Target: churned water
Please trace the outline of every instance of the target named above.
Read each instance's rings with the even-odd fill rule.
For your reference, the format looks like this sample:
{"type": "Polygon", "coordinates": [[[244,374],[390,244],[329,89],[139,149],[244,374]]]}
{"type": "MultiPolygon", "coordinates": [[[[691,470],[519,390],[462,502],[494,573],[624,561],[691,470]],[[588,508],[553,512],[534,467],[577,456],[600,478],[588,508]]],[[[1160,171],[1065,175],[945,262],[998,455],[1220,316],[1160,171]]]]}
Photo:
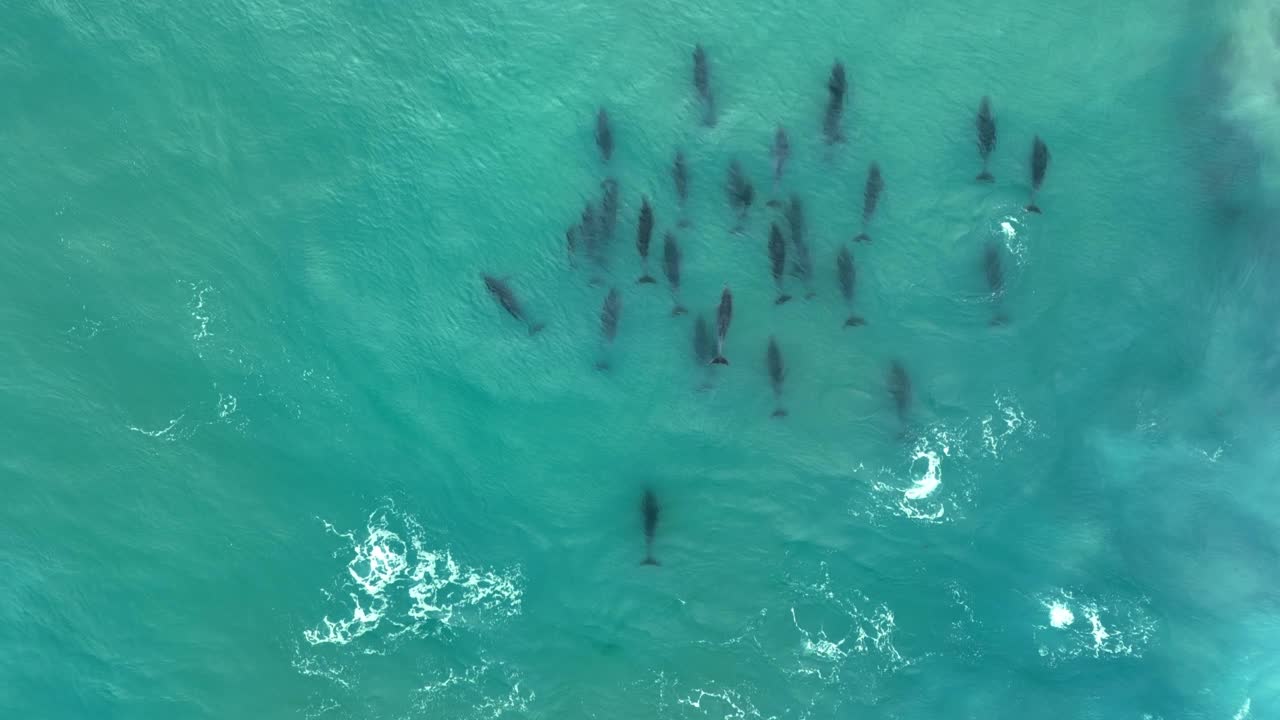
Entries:
{"type": "Polygon", "coordinates": [[[1264,0],[1131,0],[801,3],[325,2],[89,3],[43,0],[0,3],[0,716],[16,718],[900,718],[1280,718],[1279,356],[1280,260],[1275,250],[1280,131],[1280,10],[1264,0]],[[777,306],[767,247],[771,222],[791,228],[765,201],[795,194],[804,205],[814,298],[787,272],[791,302],[777,306]],[[618,229],[602,270],[564,239],[607,177],[618,183],[618,229]],[[710,321],[724,285],[735,293],[724,367],[695,361],[694,319],[710,321]],[[841,144],[823,141],[827,77],[838,58],[849,76],[841,144]],[[989,95],[999,129],[990,184],[980,183],[973,115],[989,95]],[[654,208],[653,284],[637,285],[636,220],[644,196],[654,208]],[[692,312],[675,318],[660,259],[668,231],[683,249],[681,300],[692,312]],[[845,328],[836,257],[851,250],[862,326],[845,328]],[[693,87],[693,47],[701,42],[709,60],[716,124],[707,127],[693,87]],[[725,188],[735,158],[757,193],[740,233],[725,188]],[[532,336],[485,291],[482,274],[504,281],[541,332],[532,336]],[[858,243],[867,169],[877,162],[885,181],[867,243],[858,243]],[[1051,151],[1037,214],[1029,213],[1031,144],[1038,134],[1051,151]],[[776,195],[769,149],[777,125],[786,126],[792,153],[776,195]],[[653,566],[644,566],[643,491],[659,499],[653,566]],[[772,336],[786,365],[778,419],[765,357],[772,336]],[[670,166],[680,150],[690,170],[683,228],[670,166]],[[606,165],[594,142],[599,107],[610,116],[616,151],[606,165]],[[989,247],[1002,266],[1001,325],[983,265],[989,247]],[[618,288],[617,338],[601,338],[602,301],[618,288]],[[902,418],[890,390],[892,363],[905,370],[902,418]]]}

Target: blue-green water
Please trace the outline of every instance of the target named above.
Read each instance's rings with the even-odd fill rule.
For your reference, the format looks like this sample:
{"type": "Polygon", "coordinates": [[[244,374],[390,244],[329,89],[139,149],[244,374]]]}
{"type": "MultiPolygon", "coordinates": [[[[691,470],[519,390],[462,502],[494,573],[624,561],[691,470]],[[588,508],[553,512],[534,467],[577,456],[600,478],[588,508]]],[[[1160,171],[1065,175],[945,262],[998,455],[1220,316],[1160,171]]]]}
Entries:
{"type": "Polygon", "coordinates": [[[1018,2],[696,3],[72,3],[0,4],[0,718],[1279,718],[1279,458],[1276,191],[1280,17],[1263,0],[1018,2]],[[656,206],[655,271],[668,229],[681,237],[686,305],[709,315],[725,283],[736,292],[727,366],[709,374],[692,360],[691,316],[673,319],[665,286],[635,286],[634,226],[642,194],[656,206]],[[805,201],[818,297],[775,307],[766,249],[772,129],[786,125],[794,149],[782,188],[805,201]],[[566,260],[563,234],[608,174],[620,183],[622,205],[609,278],[596,285],[566,260]],[[849,68],[848,141],[831,149],[820,138],[826,78],[835,57],[849,68]],[[977,184],[973,116],[980,96],[992,96],[1000,129],[992,185],[977,184]],[[760,191],[745,234],[735,234],[723,182],[736,157],[760,191]],[[864,327],[845,330],[834,265],[841,245],[854,249],[864,327]],[[691,83],[691,47],[700,41],[710,54],[719,123],[703,128],[691,83]],[[544,331],[532,339],[486,295],[480,274],[505,276],[544,331]],[[993,328],[981,254],[991,240],[1003,246],[1008,324],[993,328]],[[855,245],[867,165],[876,160],[887,181],[870,244],[855,245]],[[1026,214],[1030,139],[1039,133],[1053,152],[1037,215],[1026,214]],[[640,495],[650,486],[662,501],[656,568],[644,567],[640,495]],[[915,400],[902,436],[885,380],[894,357],[910,371],[915,400]],[[764,358],[771,334],[784,350],[788,417],[777,421],[764,358]],[[669,163],[679,147],[691,169],[690,228],[679,230],[669,163]],[[624,297],[618,339],[601,350],[600,302],[615,283],[624,297]],[[592,139],[598,106],[612,116],[618,151],[606,169],[592,139]]]}

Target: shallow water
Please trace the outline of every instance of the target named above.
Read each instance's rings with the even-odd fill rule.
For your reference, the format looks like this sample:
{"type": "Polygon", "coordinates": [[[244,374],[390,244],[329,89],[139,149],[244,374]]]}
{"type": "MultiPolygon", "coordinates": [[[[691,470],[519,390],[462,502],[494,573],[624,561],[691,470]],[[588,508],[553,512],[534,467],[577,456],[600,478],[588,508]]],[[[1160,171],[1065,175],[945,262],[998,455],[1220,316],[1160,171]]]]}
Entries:
{"type": "Polygon", "coordinates": [[[407,6],[260,3],[11,4],[0,27],[0,160],[0,322],[0,484],[0,716],[56,718],[796,718],[865,717],[1264,718],[1280,713],[1277,678],[1277,399],[1275,210],[1280,18],[1263,2],[1012,2],[898,3],[564,5],[537,1],[407,6]],[[781,123],[793,150],[780,193],[804,198],[817,296],[777,306],[769,265],[770,141],[781,123]],[[563,234],[607,176],[620,183],[622,212],[607,274],[569,266],[563,234]],[[674,319],[665,284],[636,286],[635,222],[642,194],[655,204],[654,272],[660,271],[662,233],[677,231],[684,253],[682,300],[694,313],[674,319]],[[726,367],[709,370],[693,361],[692,317],[712,317],[723,285],[735,291],[726,367]],[[834,57],[847,65],[851,89],[842,145],[821,140],[825,82],[834,57]],[[1000,129],[991,185],[978,184],[973,118],[980,96],[991,95],[1000,129]],[[488,298],[480,274],[505,277],[543,331],[532,338],[488,298]],[[691,48],[700,41],[710,57],[718,123],[705,128],[691,85],[691,48]],[[842,244],[854,251],[861,327],[845,329],[834,261],[842,244]],[[739,234],[723,187],[733,158],[755,182],[758,199],[739,234]],[[868,244],[856,244],[867,165],[877,161],[886,179],[868,244]],[[655,568],[642,566],[641,492],[651,486],[662,500],[655,568]],[[1039,134],[1053,152],[1037,215],[1027,213],[1030,145],[1039,134]],[[1008,322],[994,327],[982,251],[1000,245],[1008,322]],[[691,227],[682,229],[669,167],[677,148],[689,158],[691,227]],[[764,362],[768,337],[777,338],[787,369],[779,421],[764,362]],[[886,384],[893,359],[909,371],[913,401],[902,424],[886,384]],[[623,294],[617,341],[600,343],[601,301],[612,285],[623,294]],[[618,148],[606,168],[592,140],[597,107],[608,107],[618,148]]]}

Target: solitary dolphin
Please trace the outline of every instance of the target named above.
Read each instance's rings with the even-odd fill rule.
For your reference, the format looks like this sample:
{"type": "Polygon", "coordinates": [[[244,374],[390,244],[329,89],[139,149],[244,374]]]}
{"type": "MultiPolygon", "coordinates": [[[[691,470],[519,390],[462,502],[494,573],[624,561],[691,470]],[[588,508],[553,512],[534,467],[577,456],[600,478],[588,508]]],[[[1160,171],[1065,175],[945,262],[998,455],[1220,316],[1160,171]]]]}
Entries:
{"type": "Polygon", "coordinates": [[[674,234],[669,232],[665,234],[663,260],[665,275],[671,288],[674,302],[672,316],[683,315],[687,311],[680,303],[681,252],[674,234]]]}
{"type": "Polygon", "coordinates": [[[781,305],[790,300],[791,296],[786,294],[783,289],[784,283],[783,278],[785,270],[786,254],[786,244],[781,230],[776,223],[771,225],[768,249],[771,265],[771,272],[777,289],[778,295],[775,304],[781,305]]]}
{"type": "Polygon", "coordinates": [[[851,311],[843,327],[857,327],[865,324],[865,320],[852,311],[852,306],[855,292],[856,270],[851,252],[843,246],[837,258],[837,277],[841,292],[847,304],[851,306],[851,311]]]}
{"type": "Polygon", "coordinates": [[[891,364],[887,380],[889,392],[895,404],[899,420],[905,423],[912,399],[912,392],[910,379],[905,368],[896,358],[891,364]]]}
{"type": "Polygon", "coordinates": [[[777,407],[772,413],[772,417],[778,418],[787,416],[787,411],[783,408],[781,403],[785,371],[780,350],[774,337],[770,336],[766,360],[777,407]]]}
{"type": "Polygon", "coordinates": [[[672,169],[672,174],[676,191],[681,217],[678,224],[681,228],[690,224],[684,216],[685,208],[688,195],[688,170],[685,157],[682,151],[677,150],[672,169]]]}
{"type": "Polygon", "coordinates": [[[1008,320],[1001,308],[1002,304],[1004,284],[1001,255],[998,243],[989,240],[984,249],[983,264],[988,287],[992,295],[995,306],[990,324],[995,325],[1002,324],[1008,320]]]}
{"type": "Polygon", "coordinates": [[[807,231],[802,203],[798,195],[792,194],[786,213],[786,216],[791,235],[791,241],[795,251],[792,266],[792,271],[795,276],[800,279],[807,289],[806,297],[811,299],[814,295],[811,284],[813,271],[812,258],[807,244],[806,235],[807,231]]]}
{"type": "Polygon", "coordinates": [[[545,323],[534,323],[527,319],[518,300],[509,286],[504,280],[486,274],[482,276],[488,291],[500,305],[504,309],[514,318],[526,324],[528,328],[529,335],[534,335],[545,327],[545,323]]]}
{"type": "Polygon", "coordinates": [[[597,115],[595,135],[596,143],[601,153],[603,159],[606,163],[610,161],[613,153],[614,145],[613,135],[608,114],[604,108],[600,108],[597,115]]]}
{"type": "Polygon", "coordinates": [[[727,189],[730,203],[738,215],[738,221],[734,229],[735,232],[740,232],[745,225],[748,212],[754,200],[754,187],[745,174],[739,162],[735,158],[729,166],[727,189]]]}
{"type": "Polygon", "coordinates": [[[637,248],[642,261],[643,271],[637,282],[643,284],[657,282],[649,273],[648,259],[654,220],[652,208],[647,197],[643,197],[639,218],[637,234],[637,248]]]}
{"type": "Polygon", "coordinates": [[[733,299],[732,294],[728,287],[724,287],[717,314],[717,344],[715,357],[711,360],[711,364],[729,365],[728,361],[724,356],[724,343],[732,319],[733,305],[733,299]]]}
{"type": "Polygon", "coordinates": [[[863,231],[854,238],[854,242],[870,242],[871,238],[866,231],[867,226],[875,214],[880,196],[884,188],[884,184],[878,163],[873,161],[869,167],[868,174],[864,188],[864,205],[862,219],[863,231]]]}
{"type": "Polygon", "coordinates": [[[979,182],[994,182],[994,177],[988,170],[988,162],[989,156],[995,147],[997,138],[996,123],[991,108],[989,97],[983,96],[975,120],[978,151],[982,160],[982,172],[976,177],[979,182]]]}
{"type": "Polygon", "coordinates": [[[1050,154],[1047,146],[1038,135],[1034,138],[1031,158],[1032,180],[1032,189],[1030,201],[1026,208],[1028,212],[1041,213],[1041,209],[1036,204],[1036,195],[1042,184],[1050,159],[1050,154]]]}
{"type": "Polygon", "coordinates": [[[694,85],[703,104],[704,113],[703,124],[709,127],[716,125],[715,110],[715,101],[710,85],[710,70],[707,55],[703,47],[699,43],[695,48],[693,54],[694,69],[693,73],[694,85]]]}
{"type": "Polygon", "coordinates": [[[824,117],[824,134],[828,144],[839,142],[843,139],[841,120],[847,94],[847,80],[843,64],[838,59],[834,64],[827,84],[828,94],[828,100],[824,117]]]}
{"type": "Polygon", "coordinates": [[[660,509],[656,495],[651,489],[645,489],[642,501],[642,509],[645,543],[645,557],[640,564],[656,566],[660,564],[653,556],[652,547],[659,518],[660,509]]]}
{"type": "Polygon", "coordinates": [[[775,197],[767,202],[767,207],[779,207],[782,203],[777,198],[781,182],[790,153],[790,146],[788,137],[784,128],[780,124],[775,133],[772,154],[774,166],[772,195],[775,197]]]}

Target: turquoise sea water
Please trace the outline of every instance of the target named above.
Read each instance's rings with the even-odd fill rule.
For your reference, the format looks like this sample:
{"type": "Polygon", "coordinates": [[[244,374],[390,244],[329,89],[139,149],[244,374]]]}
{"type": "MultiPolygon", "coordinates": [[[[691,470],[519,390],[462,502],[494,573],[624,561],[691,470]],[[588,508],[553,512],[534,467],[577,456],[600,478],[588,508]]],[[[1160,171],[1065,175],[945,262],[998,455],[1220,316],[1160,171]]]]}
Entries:
{"type": "Polygon", "coordinates": [[[1280,15],[1264,1],[869,2],[759,3],[75,3],[0,4],[0,588],[0,718],[1207,718],[1280,718],[1280,529],[1276,213],[1280,15]],[[665,286],[639,286],[633,239],[641,194],[656,207],[655,272],[665,231],[677,230],[684,250],[684,303],[711,318],[723,284],[736,293],[727,367],[710,374],[692,360],[692,315],[673,319],[665,286]],[[772,131],[783,123],[794,146],[783,189],[805,200],[818,297],[775,307],[767,257],[772,131]],[[564,232],[610,175],[622,199],[610,277],[595,285],[565,258],[564,232]],[[820,138],[826,78],[835,57],[849,68],[848,142],[829,149],[820,138]],[[972,119],[980,96],[991,95],[1000,127],[991,185],[978,184],[972,119]],[[723,183],[736,157],[761,194],[743,234],[735,234],[723,183]],[[834,260],[842,244],[855,252],[862,328],[844,330],[834,260]],[[700,41],[710,55],[719,123],[703,128],[691,83],[691,50],[700,41]],[[532,339],[485,294],[481,273],[505,277],[544,331],[532,339]],[[1008,324],[993,328],[981,253],[992,240],[1003,248],[1008,324]],[[876,160],[886,181],[870,244],[855,245],[866,167],[876,160]],[[1030,141],[1040,134],[1053,152],[1037,215],[1026,214],[1030,141]],[[647,486],[661,499],[656,568],[644,567],[640,497],[647,486]],[[910,372],[915,399],[902,434],[885,379],[895,357],[910,372]],[[770,335],[785,354],[787,419],[777,420],[764,362],[770,335]],[[679,228],[669,166],[677,148],[690,159],[690,228],[679,228]],[[600,303],[612,284],[624,298],[616,343],[601,350],[600,303]],[[592,140],[599,106],[612,116],[618,151],[606,168],[592,140]]]}

